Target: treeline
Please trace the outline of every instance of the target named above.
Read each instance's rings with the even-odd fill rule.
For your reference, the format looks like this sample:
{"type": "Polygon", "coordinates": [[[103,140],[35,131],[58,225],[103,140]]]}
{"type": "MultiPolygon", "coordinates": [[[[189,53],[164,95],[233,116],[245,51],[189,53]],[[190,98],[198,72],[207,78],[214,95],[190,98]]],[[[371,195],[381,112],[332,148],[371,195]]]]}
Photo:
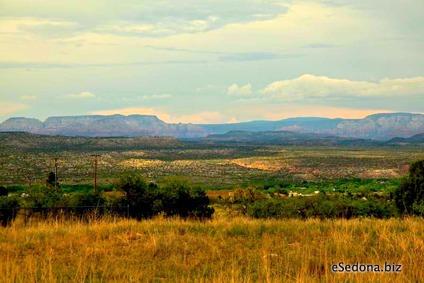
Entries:
{"type": "Polygon", "coordinates": [[[385,195],[370,191],[358,190],[356,193],[349,191],[342,193],[330,193],[321,191],[317,194],[306,196],[298,196],[290,197],[289,191],[283,187],[271,188],[266,186],[261,190],[255,190],[249,189],[236,191],[232,199],[223,203],[232,209],[249,216],[257,218],[340,218],[367,217],[386,218],[407,215],[411,215],[424,216],[424,161],[419,161],[412,164],[408,176],[402,180],[401,184],[395,191],[385,195]]]}
{"type": "Polygon", "coordinates": [[[210,205],[210,201],[204,190],[190,186],[186,183],[176,180],[171,180],[161,187],[154,183],[147,183],[139,174],[129,173],[121,177],[117,185],[118,191],[114,196],[108,196],[101,192],[82,192],[71,194],[67,194],[61,191],[59,183],[54,184],[55,179],[51,172],[44,187],[35,187],[19,196],[8,196],[8,192],[4,187],[0,187],[0,221],[3,226],[10,224],[16,217],[20,210],[25,210],[25,218],[34,215],[45,218],[50,217],[76,217],[80,218],[99,217],[106,215],[134,218],[138,220],[149,218],[160,214],[166,217],[178,216],[182,218],[207,219],[212,217],[214,210],[210,205]]]}
{"type": "MultiPolygon", "coordinates": [[[[100,217],[106,214],[111,215],[134,218],[139,220],[161,215],[168,217],[178,216],[184,218],[207,219],[212,217],[214,210],[210,205],[210,200],[203,189],[192,187],[176,178],[161,185],[145,181],[139,174],[129,173],[122,176],[116,186],[117,190],[114,196],[107,195],[103,192],[83,192],[67,194],[62,191],[53,173],[47,179],[46,186],[34,188],[17,196],[10,195],[5,187],[0,187],[0,221],[2,225],[8,225],[15,219],[20,208],[29,209],[30,214],[37,213],[42,217],[60,216],[85,218],[94,216],[100,217]]],[[[316,191],[313,195],[304,196],[300,194],[292,195],[284,188],[285,184],[278,188],[266,186],[260,189],[247,189],[235,191],[231,200],[218,199],[219,203],[245,215],[257,218],[341,218],[368,217],[385,218],[412,215],[424,216],[424,160],[412,164],[408,175],[396,190],[385,194],[373,191],[366,192],[363,190],[339,192],[316,191]]]]}

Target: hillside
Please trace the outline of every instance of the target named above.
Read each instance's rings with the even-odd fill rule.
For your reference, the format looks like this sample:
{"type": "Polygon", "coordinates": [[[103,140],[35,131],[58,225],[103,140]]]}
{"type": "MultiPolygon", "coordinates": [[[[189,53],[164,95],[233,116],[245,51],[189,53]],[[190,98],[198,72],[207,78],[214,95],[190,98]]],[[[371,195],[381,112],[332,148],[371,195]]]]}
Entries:
{"type": "Polygon", "coordinates": [[[359,139],[389,140],[396,137],[404,138],[423,133],[424,129],[424,115],[407,113],[382,113],[368,116],[362,119],[334,119],[314,117],[298,118],[292,118],[275,121],[256,121],[222,124],[210,124],[166,123],[155,116],[147,115],[132,115],[128,116],[118,115],[102,116],[98,115],[86,116],[51,117],[44,122],[30,118],[11,118],[0,124],[0,131],[17,131],[48,135],[78,136],[93,137],[117,137],[124,136],[128,137],[145,136],[170,136],[178,138],[200,138],[215,134],[222,134],[232,131],[264,132],[269,131],[287,131],[299,133],[310,133],[359,139]]]}
{"type": "Polygon", "coordinates": [[[418,134],[410,137],[408,138],[403,138],[397,137],[392,139],[387,142],[388,144],[399,145],[407,144],[414,145],[424,145],[424,133],[420,134],[418,134]]]}
{"type": "Polygon", "coordinates": [[[55,136],[42,135],[19,132],[2,132],[0,135],[0,149],[6,149],[10,151],[23,151],[27,150],[34,151],[59,151],[74,150],[78,151],[101,150],[123,150],[134,149],[157,148],[174,148],[183,145],[178,140],[172,137],[115,137],[111,138],[99,137],[94,138],[90,137],[77,137],[55,136]]]}
{"type": "Polygon", "coordinates": [[[334,146],[343,145],[359,146],[360,145],[376,145],[379,143],[377,142],[369,140],[346,138],[317,134],[303,133],[299,133],[287,131],[268,131],[260,132],[238,131],[230,131],[229,133],[210,135],[203,139],[203,141],[211,143],[227,143],[250,144],[265,145],[263,144],[274,145],[297,145],[301,146],[318,145],[334,146]]]}

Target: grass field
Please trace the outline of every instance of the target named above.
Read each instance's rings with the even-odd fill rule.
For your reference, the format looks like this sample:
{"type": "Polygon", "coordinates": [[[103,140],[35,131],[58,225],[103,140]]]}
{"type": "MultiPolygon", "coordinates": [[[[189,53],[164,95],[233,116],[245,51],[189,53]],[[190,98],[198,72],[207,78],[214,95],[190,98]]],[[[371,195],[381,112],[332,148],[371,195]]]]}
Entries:
{"type": "Polygon", "coordinates": [[[25,226],[17,222],[10,228],[0,228],[0,282],[6,282],[175,282],[342,282],[422,282],[424,275],[424,224],[423,218],[415,218],[380,220],[372,219],[336,220],[255,220],[241,217],[229,218],[218,214],[214,220],[202,222],[158,218],[144,221],[106,219],[95,223],[63,222],[58,221],[35,223],[25,226]],[[353,264],[357,262],[377,264],[392,263],[402,264],[402,270],[399,274],[391,273],[334,274],[331,270],[331,264],[340,262],[353,264]]]}
{"type": "Polygon", "coordinates": [[[114,151],[108,150],[100,151],[22,152],[0,151],[0,184],[6,185],[23,184],[44,184],[48,173],[54,169],[53,159],[59,157],[59,181],[63,184],[78,184],[91,183],[93,172],[93,161],[90,155],[94,153],[100,153],[99,172],[99,183],[110,184],[125,171],[136,170],[148,179],[160,182],[161,178],[174,175],[189,177],[192,182],[208,189],[230,189],[242,183],[257,179],[294,177],[306,180],[335,180],[343,178],[361,178],[365,179],[386,178],[399,178],[407,173],[407,164],[417,160],[424,159],[424,152],[419,148],[398,147],[364,148],[301,147],[300,147],[261,146],[247,149],[243,147],[162,149],[130,150],[114,151]]]}
{"type": "Polygon", "coordinates": [[[383,219],[365,218],[328,220],[308,219],[255,219],[244,216],[230,204],[235,192],[253,188],[265,199],[283,191],[301,193],[307,196],[322,192],[331,197],[337,195],[352,195],[364,202],[376,198],[383,203],[399,185],[401,177],[407,174],[409,163],[424,158],[421,148],[354,148],[261,146],[263,147],[162,148],[91,151],[74,150],[54,152],[40,150],[16,152],[0,150],[0,185],[5,185],[11,194],[20,196],[22,192],[32,193],[36,188],[44,186],[49,172],[53,170],[53,158],[59,157],[59,181],[64,194],[91,192],[93,171],[91,153],[102,153],[99,165],[99,188],[109,198],[122,195],[115,182],[124,171],[136,171],[148,180],[162,184],[171,176],[177,176],[206,190],[216,210],[213,220],[202,222],[161,217],[141,221],[107,218],[89,223],[49,219],[41,221],[32,218],[26,226],[19,216],[10,227],[0,229],[0,282],[225,282],[420,282],[424,280],[424,232],[424,218],[395,218],[383,219]],[[402,264],[403,268],[401,273],[333,273],[330,266],[341,262],[352,264],[402,264]]]}

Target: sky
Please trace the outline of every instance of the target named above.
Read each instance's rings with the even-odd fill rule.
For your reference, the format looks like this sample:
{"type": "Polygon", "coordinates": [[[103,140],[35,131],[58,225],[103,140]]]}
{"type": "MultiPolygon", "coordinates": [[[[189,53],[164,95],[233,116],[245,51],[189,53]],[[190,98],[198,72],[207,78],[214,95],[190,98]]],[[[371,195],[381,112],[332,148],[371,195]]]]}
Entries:
{"type": "Polygon", "coordinates": [[[265,119],[276,120],[291,117],[307,116],[360,118],[373,113],[390,112],[424,113],[424,23],[422,19],[424,4],[423,0],[323,0],[307,1],[247,0],[121,0],[0,0],[0,121],[13,117],[23,116],[44,119],[50,116],[101,114],[144,114],[155,115],[167,122],[218,123],[265,119]]]}

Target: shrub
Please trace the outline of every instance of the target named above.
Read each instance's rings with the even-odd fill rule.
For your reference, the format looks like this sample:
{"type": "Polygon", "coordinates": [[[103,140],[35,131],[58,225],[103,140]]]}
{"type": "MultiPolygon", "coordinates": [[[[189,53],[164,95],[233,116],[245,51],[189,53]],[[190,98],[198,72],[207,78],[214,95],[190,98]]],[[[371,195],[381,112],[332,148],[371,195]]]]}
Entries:
{"type": "Polygon", "coordinates": [[[51,188],[41,186],[39,187],[32,187],[30,191],[25,192],[26,196],[22,201],[25,207],[28,207],[30,210],[30,215],[34,213],[38,213],[45,218],[49,216],[57,216],[58,213],[62,212],[57,209],[68,205],[68,199],[59,191],[55,190],[51,188]]]}
{"type": "Polygon", "coordinates": [[[191,217],[204,219],[202,218],[211,218],[214,212],[214,207],[213,209],[210,205],[210,201],[205,191],[200,188],[196,188],[191,190],[191,196],[190,211],[189,216],[191,217]]]}
{"type": "Polygon", "coordinates": [[[0,186],[0,196],[8,196],[8,191],[4,186],[0,186]]]}
{"type": "Polygon", "coordinates": [[[162,213],[166,216],[177,216],[185,218],[189,217],[198,218],[210,218],[214,211],[209,205],[209,199],[204,191],[198,188],[194,189],[183,182],[176,180],[167,182],[162,188],[153,183],[148,184],[140,175],[134,174],[127,174],[120,179],[119,186],[125,193],[125,197],[120,202],[120,206],[128,206],[128,210],[129,216],[137,219],[148,218],[158,214],[162,213]]]}
{"type": "Polygon", "coordinates": [[[424,201],[424,160],[413,163],[410,168],[408,178],[404,179],[398,189],[394,193],[394,198],[397,206],[400,212],[404,214],[413,214],[417,211],[416,207],[419,207],[424,201]]]}
{"type": "Polygon", "coordinates": [[[97,207],[104,206],[106,202],[105,199],[101,193],[97,192],[89,192],[85,193],[77,193],[72,196],[69,201],[69,206],[74,207],[97,207]]]}
{"type": "Polygon", "coordinates": [[[70,199],[68,203],[71,208],[70,212],[75,216],[79,217],[88,215],[93,216],[99,216],[104,215],[108,211],[105,205],[106,201],[102,193],[96,192],[89,192],[85,193],[77,193],[73,195],[70,199]]]}
{"type": "Polygon", "coordinates": [[[128,206],[129,208],[128,212],[130,217],[135,218],[139,220],[143,218],[148,218],[153,216],[153,215],[158,212],[154,210],[154,203],[157,207],[157,203],[155,195],[157,194],[158,186],[152,183],[147,184],[145,180],[138,174],[130,173],[132,174],[127,174],[122,177],[121,178],[118,185],[119,188],[125,192],[125,196],[120,203],[121,206],[128,206]]]}
{"type": "Polygon", "coordinates": [[[35,209],[44,209],[58,207],[66,206],[67,204],[66,200],[63,193],[54,190],[49,188],[43,187],[36,187],[25,193],[29,196],[24,200],[26,206],[35,209]]]}
{"type": "Polygon", "coordinates": [[[396,210],[391,203],[385,200],[369,199],[370,200],[355,199],[350,197],[336,196],[329,197],[327,196],[315,196],[311,197],[300,197],[284,199],[270,199],[258,201],[248,205],[247,212],[248,215],[256,218],[306,218],[310,217],[323,218],[341,218],[364,217],[369,217],[384,218],[391,217],[396,215],[396,210]]]}
{"type": "Polygon", "coordinates": [[[214,211],[209,205],[210,203],[209,198],[203,190],[199,188],[194,189],[185,184],[179,183],[171,183],[160,190],[156,204],[162,206],[155,208],[161,211],[167,216],[178,216],[184,218],[190,217],[195,218],[210,218],[214,211]]]}
{"type": "Polygon", "coordinates": [[[416,202],[413,204],[412,208],[413,214],[421,216],[424,216],[424,201],[420,203],[416,202]]]}
{"type": "Polygon", "coordinates": [[[13,197],[4,196],[0,196],[0,223],[3,227],[8,225],[15,219],[20,206],[17,198],[13,197]]]}

